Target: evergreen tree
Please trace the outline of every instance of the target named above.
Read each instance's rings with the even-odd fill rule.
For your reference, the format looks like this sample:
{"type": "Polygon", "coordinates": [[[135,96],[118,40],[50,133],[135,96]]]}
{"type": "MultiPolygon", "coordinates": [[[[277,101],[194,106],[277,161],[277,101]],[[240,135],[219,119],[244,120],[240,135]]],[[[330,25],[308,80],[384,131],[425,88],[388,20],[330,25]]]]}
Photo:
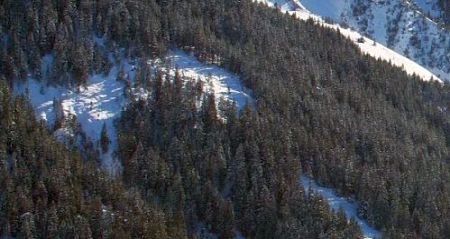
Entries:
{"type": "Polygon", "coordinates": [[[108,152],[110,143],[110,137],[105,122],[102,127],[100,138],[100,142],[102,151],[104,153],[108,152]]]}

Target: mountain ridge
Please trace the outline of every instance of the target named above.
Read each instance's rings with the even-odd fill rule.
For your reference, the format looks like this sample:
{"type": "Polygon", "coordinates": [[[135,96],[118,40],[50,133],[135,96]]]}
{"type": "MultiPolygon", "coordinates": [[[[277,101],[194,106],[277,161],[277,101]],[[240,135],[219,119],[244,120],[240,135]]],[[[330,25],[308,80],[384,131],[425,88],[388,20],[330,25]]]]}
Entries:
{"type": "Polygon", "coordinates": [[[342,25],[349,26],[364,35],[371,37],[376,41],[411,59],[429,70],[443,80],[450,80],[450,32],[444,27],[431,19],[417,7],[417,4],[423,7],[427,6],[424,1],[418,0],[414,2],[404,0],[378,1],[340,0],[333,5],[326,4],[324,0],[301,0],[302,5],[311,12],[318,15],[332,20],[342,25]]]}

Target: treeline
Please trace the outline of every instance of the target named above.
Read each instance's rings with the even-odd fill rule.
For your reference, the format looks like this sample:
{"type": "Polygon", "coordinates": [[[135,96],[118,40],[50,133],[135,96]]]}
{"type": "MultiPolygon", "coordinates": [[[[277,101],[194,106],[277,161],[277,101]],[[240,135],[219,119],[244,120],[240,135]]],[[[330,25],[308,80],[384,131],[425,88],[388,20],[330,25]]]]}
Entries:
{"type": "MultiPolygon", "coordinates": [[[[126,185],[137,185],[146,200],[160,202],[166,213],[172,212],[177,222],[186,222],[188,234],[194,220],[188,217],[195,215],[210,224],[213,231],[221,233],[230,232],[231,224],[222,217],[207,218],[201,210],[221,208],[247,236],[272,235],[256,226],[236,223],[249,221],[260,211],[270,218],[268,228],[285,228],[283,232],[297,231],[299,218],[291,224],[280,219],[297,217],[295,211],[283,216],[283,210],[272,205],[282,205],[282,197],[277,192],[286,187],[295,195],[294,181],[299,175],[299,167],[322,183],[334,187],[344,195],[354,196],[360,204],[360,215],[383,231],[386,238],[447,238],[450,234],[450,180],[449,164],[450,128],[448,117],[449,87],[435,82],[427,83],[415,76],[411,76],[385,62],[363,55],[353,43],[334,31],[318,26],[312,21],[303,22],[248,0],[213,0],[209,1],[151,0],[116,1],[106,0],[18,1],[4,0],[0,7],[1,33],[0,56],[2,60],[0,67],[1,77],[11,83],[26,77],[27,71],[39,77],[40,58],[49,52],[55,55],[54,74],[46,80],[53,84],[83,84],[87,73],[94,71],[96,51],[90,48],[101,35],[111,50],[124,46],[130,56],[144,58],[164,55],[165,51],[173,46],[191,50],[203,61],[216,63],[240,75],[247,87],[253,90],[257,102],[255,112],[244,112],[235,122],[229,120],[223,125],[210,118],[212,113],[186,115],[181,113],[194,106],[172,103],[177,99],[161,97],[167,102],[158,102],[158,87],[154,88],[154,97],[148,102],[135,103],[125,114],[120,127],[138,128],[149,135],[122,135],[120,154],[125,165],[124,178],[126,185]],[[247,200],[263,207],[243,212],[242,203],[231,192],[241,187],[230,187],[230,193],[223,195],[228,163],[245,161],[247,200]],[[167,174],[151,179],[146,167],[166,167],[167,174]],[[234,130],[247,137],[235,138],[224,134],[234,130]],[[183,205],[171,205],[175,200],[163,197],[179,197],[183,205]],[[174,195],[161,192],[158,188],[178,192],[174,195]],[[149,177],[143,186],[136,177],[149,177]],[[195,190],[201,190],[201,197],[194,198],[195,190]],[[242,160],[235,160],[239,151],[243,152],[242,160]],[[195,154],[203,150],[213,155],[195,154]],[[142,166],[143,163],[155,163],[159,165],[142,166]],[[181,169],[196,169],[191,172],[182,172],[181,169]],[[210,136],[213,143],[205,145],[210,136]],[[190,124],[195,130],[184,129],[190,124]],[[253,197],[249,192],[262,194],[253,197]]],[[[305,226],[305,232],[315,227],[305,226]]],[[[170,95],[171,89],[161,91],[170,95]]],[[[159,81],[150,77],[143,80],[159,81]]],[[[167,88],[180,88],[175,84],[167,88]]]]}

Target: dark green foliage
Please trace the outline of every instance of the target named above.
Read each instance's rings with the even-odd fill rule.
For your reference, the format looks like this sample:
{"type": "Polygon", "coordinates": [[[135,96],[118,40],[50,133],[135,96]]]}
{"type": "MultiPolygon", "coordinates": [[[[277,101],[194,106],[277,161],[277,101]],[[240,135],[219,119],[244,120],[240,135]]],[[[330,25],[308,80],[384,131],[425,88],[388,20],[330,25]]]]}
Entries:
{"type": "Polygon", "coordinates": [[[194,103],[204,95],[196,87],[193,81],[188,83],[181,89],[177,88],[179,74],[173,78],[159,73],[156,78],[165,78],[164,82],[149,78],[144,80],[153,84],[147,89],[153,92],[153,97],[147,101],[138,101],[130,105],[117,125],[119,132],[119,155],[123,160],[124,172],[123,177],[126,184],[130,186],[137,186],[149,201],[156,197],[168,215],[175,215],[175,223],[185,225],[194,233],[198,223],[203,223],[221,238],[234,238],[235,230],[239,230],[248,238],[315,238],[323,237],[336,238],[358,238],[361,234],[358,226],[348,223],[346,218],[342,214],[338,224],[336,216],[320,198],[313,195],[304,195],[298,182],[299,162],[289,151],[285,144],[277,144],[270,131],[271,125],[248,108],[238,117],[233,106],[224,103],[222,115],[227,115],[226,124],[218,118],[214,95],[206,94],[198,112],[194,103]],[[282,159],[280,164],[274,163],[277,158],[282,159]]]}
{"type": "MultiPolygon", "coordinates": [[[[385,231],[386,238],[448,238],[450,231],[450,176],[449,163],[450,129],[448,108],[450,100],[449,84],[425,83],[384,62],[363,55],[355,45],[336,32],[318,26],[312,21],[303,22],[248,0],[191,0],[139,0],[27,1],[5,0],[0,3],[1,38],[0,51],[0,77],[10,84],[25,78],[28,71],[38,77],[46,74],[39,70],[37,59],[50,52],[55,55],[55,63],[47,80],[51,84],[83,85],[88,73],[106,71],[109,66],[104,55],[93,47],[93,36],[103,36],[110,50],[116,52],[119,47],[127,48],[127,55],[143,58],[162,55],[172,46],[190,50],[201,60],[219,65],[241,75],[245,85],[253,90],[257,102],[255,111],[248,109],[236,116],[231,109],[225,110],[227,124],[221,123],[213,112],[217,111],[212,96],[201,95],[201,84],[193,83],[183,91],[177,83],[165,81],[163,73],[157,73],[154,80],[144,77],[139,80],[153,91],[151,102],[135,102],[122,119],[120,155],[124,164],[123,176],[127,185],[137,186],[146,201],[157,202],[169,216],[167,224],[175,227],[167,233],[180,236],[186,229],[191,235],[195,223],[202,221],[225,237],[231,236],[231,226],[239,228],[246,235],[265,238],[275,237],[294,238],[301,234],[306,238],[331,237],[325,228],[336,228],[336,237],[351,237],[357,234],[353,224],[343,229],[341,221],[312,196],[304,196],[297,188],[300,166],[320,182],[335,188],[344,195],[354,196],[361,206],[361,214],[372,224],[385,231]],[[188,94],[206,99],[199,114],[195,109],[196,99],[188,94]]],[[[39,223],[28,216],[20,218],[18,206],[11,206],[12,220],[2,230],[17,233],[39,231],[39,223]],[[17,227],[21,223],[28,226],[22,231],[17,227]]],[[[12,145],[33,148],[33,144],[13,134],[18,130],[12,127],[14,106],[2,103],[3,119],[9,138],[0,138],[12,145]]],[[[35,170],[20,175],[13,196],[28,195],[27,189],[35,170]]],[[[73,220],[79,229],[85,227],[86,220],[73,220]]],[[[59,216],[58,205],[53,205],[48,212],[59,216]]],[[[99,235],[99,226],[90,228],[94,235],[99,235]]],[[[47,224],[61,225],[57,218],[47,224]]],[[[29,203],[20,208],[30,208],[29,203]]]]}
{"type": "Polygon", "coordinates": [[[83,160],[78,153],[68,151],[66,147],[56,142],[48,132],[42,122],[36,121],[34,113],[27,102],[22,98],[12,98],[4,81],[0,81],[0,236],[7,238],[114,238],[183,238],[179,236],[174,237],[172,232],[182,235],[186,233],[181,226],[168,224],[172,217],[165,215],[154,203],[145,203],[137,192],[127,192],[119,181],[113,180],[98,170],[97,165],[83,160]]]}
{"type": "Polygon", "coordinates": [[[45,79],[51,84],[84,85],[90,73],[95,72],[104,72],[105,62],[94,47],[94,43],[101,35],[105,39],[109,39],[112,47],[119,45],[123,47],[129,47],[129,52],[137,55],[158,56],[165,52],[166,44],[161,41],[160,10],[154,1],[115,1],[107,0],[57,1],[45,0],[29,2],[25,1],[7,0],[0,3],[1,40],[0,49],[1,70],[9,82],[26,78],[28,69],[38,80],[47,72],[41,72],[39,59],[44,55],[51,53],[56,57],[52,68],[48,73],[49,79],[45,79]]]}
{"type": "Polygon", "coordinates": [[[100,141],[102,152],[105,153],[107,152],[109,148],[110,140],[109,133],[108,133],[106,125],[104,124],[102,127],[102,129],[100,137],[100,141]]]}
{"type": "MultiPolygon", "coordinates": [[[[449,84],[441,85],[435,82],[427,83],[405,73],[387,63],[362,55],[355,45],[332,30],[319,27],[311,21],[301,23],[289,16],[284,16],[275,11],[256,6],[248,1],[216,2],[212,5],[198,3],[189,8],[184,1],[176,3],[168,14],[168,20],[174,26],[188,25],[188,29],[201,29],[190,31],[178,31],[172,41],[180,47],[192,46],[198,56],[206,61],[215,61],[216,56],[222,56],[219,64],[241,75],[246,85],[253,90],[258,102],[257,113],[267,124],[263,130],[287,148],[287,155],[301,160],[303,169],[311,173],[321,182],[338,189],[344,195],[353,195],[365,207],[364,214],[368,221],[382,230],[388,230],[404,237],[446,238],[450,223],[450,172],[448,164],[450,143],[448,114],[449,84]],[[218,21],[204,19],[213,12],[218,21]],[[194,19],[186,22],[183,18],[194,19]]],[[[276,165],[285,165],[283,157],[275,156],[276,165]]]]}

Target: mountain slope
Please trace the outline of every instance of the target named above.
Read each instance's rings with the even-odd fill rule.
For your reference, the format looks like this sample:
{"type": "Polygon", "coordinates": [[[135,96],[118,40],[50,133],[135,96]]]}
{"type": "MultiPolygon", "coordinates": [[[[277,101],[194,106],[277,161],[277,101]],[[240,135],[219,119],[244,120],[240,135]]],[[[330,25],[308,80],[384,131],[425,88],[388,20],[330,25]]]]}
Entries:
{"type": "Polygon", "coordinates": [[[329,1],[319,0],[300,0],[301,4],[307,9],[313,13],[325,18],[330,19],[342,25],[346,25],[384,45],[409,58],[426,68],[443,80],[450,80],[450,32],[440,24],[426,16],[428,12],[437,17],[439,10],[431,11],[438,8],[437,4],[427,1],[410,1],[402,0],[380,1],[340,0],[330,5],[329,1]]]}
{"type": "MultiPolygon", "coordinates": [[[[354,222],[348,223],[344,213],[332,214],[322,198],[307,194],[297,185],[302,171],[313,177],[319,184],[334,188],[337,194],[354,198],[358,204],[360,215],[389,238],[447,238],[450,224],[450,191],[448,159],[450,148],[449,85],[423,81],[384,61],[362,54],[356,43],[334,30],[311,21],[302,21],[250,1],[204,0],[130,0],[32,1],[4,0],[0,8],[2,39],[5,44],[0,44],[0,79],[13,85],[27,79],[27,73],[52,85],[75,88],[89,86],[89,75],[108,72],[110,66],[92,42],[92,35],[104,35],[110,52],[119,53],[124,49],[126,57],[142,59],[144,70],[148,59],[160,59],[167,55],[169,48],[189,49],[199,61],[214,63],[236,74],[255,96],[255,107],[247,107],[238,115],[232,105],[224,104],[226,121],[217,119],[216,98],[211,94],[203,95],[201,84],[182,85],[182,76],[161,71],[157,74],[142,74],[141,82],[151,94],[151,98],[137,100],[127,107],[127,113],[120,115],[119,137],[120,159],[124,166],[123,177],[126,187],[138,192],[146,201],[157,204],[180,230],[173,238],[196,237],[196,229],[204,225],[213,233],[225,238],[233,237],[236,231],[249,238],[361,238],[361,233],[354,222]],[[46,77],[39,67],[42,57],[54,53],[54,70],[46,77]],[[200,98],[205,102],[198,111],[196,104],[200,98]]],[[[1,220],[2,228],[9,221],[1,220]]]]}
{"type": "Polygon", "coordinates": [[[120,180],[108,178],[107,174],[98,169],[94,161],[84,159],[78,152],[69,150],[63,145],[57,142],[47,130],[45,125],[36,119],[32,108],[25,98],[12,96],[4,81],[0,81],[0,226],[0,232],[1,238],[123,238],[182,238],[172,232],[183,231],[185,228],[168,223],[174,218],[166,214],[153,202],[145,202],[140,195],[132,190],[126,190],[120,180]]]}
{"type": "MultiPolygon", "coordinates": [[[[14,87],[16,94],[22,94],[27,96],[36,110],[37,117],[46,121],[53,130],[56,137],[70,145],[71,143],[100,145],[101,133],[104,125],[109,136],[108,150],[100,153],[101,165],[113,175],[120,174],[121,170],[120,162],[114,154],[117,147],[117,136],[114,121],[120,117],[121,113],[132,100],[146,99],[150,96],[143,86],[136,82],[142,73],[137,59],[124,58],[123,53],[115,60],[111,54],[105,53],[109,58],[111,68],[107,72],[90,75],[87,80],[86,85],[75,89],[64,86],[48,86],[48,79],[40,81],[31,77],[26,82],[18,84],[14,87]],[[80,128],[76,129],[79,123],[80,128]]],[[[193,57],[180,50],[172,51],[163,59],[149,59],[146,63],[148,72],[143,74],[156,74],[156,70],[160,68],[172,75],[181,74],[183,78],[204,84],[205,92],[215,94],[217,104],[222,100],[234,102],[238,110],[242,110],[246,104],[253,104],[253,100],[248,89],[242,85],[239,77],[225,70],[213,65],[203,64],[193,57]]],[[[43,58],[42,72],[53,72],[53,55],[48,55],[43,58]]]]}
{"type": "MultiPolygon", "coordinates": [[[[440,81],[441,79],[434,73],[408,58],[385,46],[381,43],[366,36],[366,35],[347,27],[343,27],[337,24],[328,23],[322,19],[322,15],[326,19],[333,19],[341,17],[340,11],[344,11],[345,7],[344,2],[336,1],[329,2],[327,1],[314,1],[314,3],[307,2],[312,9],[313,13],[311,13],[299,0],[280,0],[276,1],[272,0],[257,0],[260,2],[273,6],[277,5],[282,12],[289,12],[290,14],[294,14],[299,18],[303,20],[313,19],[318,23],[322,25],[339,31],[339,32],[353,41],[358,45],[362,52],[367,54],[373,57],[381,59],[389,62],[396,66],[403,68],[408,74],[416,74],[424,80],[428,80],[432,79],[440,81]],[[321,15],[314,14],[316,12],[321,15]]],[[[375,29],[384,29],[384,27],[379,26],[375,29]]]]}

